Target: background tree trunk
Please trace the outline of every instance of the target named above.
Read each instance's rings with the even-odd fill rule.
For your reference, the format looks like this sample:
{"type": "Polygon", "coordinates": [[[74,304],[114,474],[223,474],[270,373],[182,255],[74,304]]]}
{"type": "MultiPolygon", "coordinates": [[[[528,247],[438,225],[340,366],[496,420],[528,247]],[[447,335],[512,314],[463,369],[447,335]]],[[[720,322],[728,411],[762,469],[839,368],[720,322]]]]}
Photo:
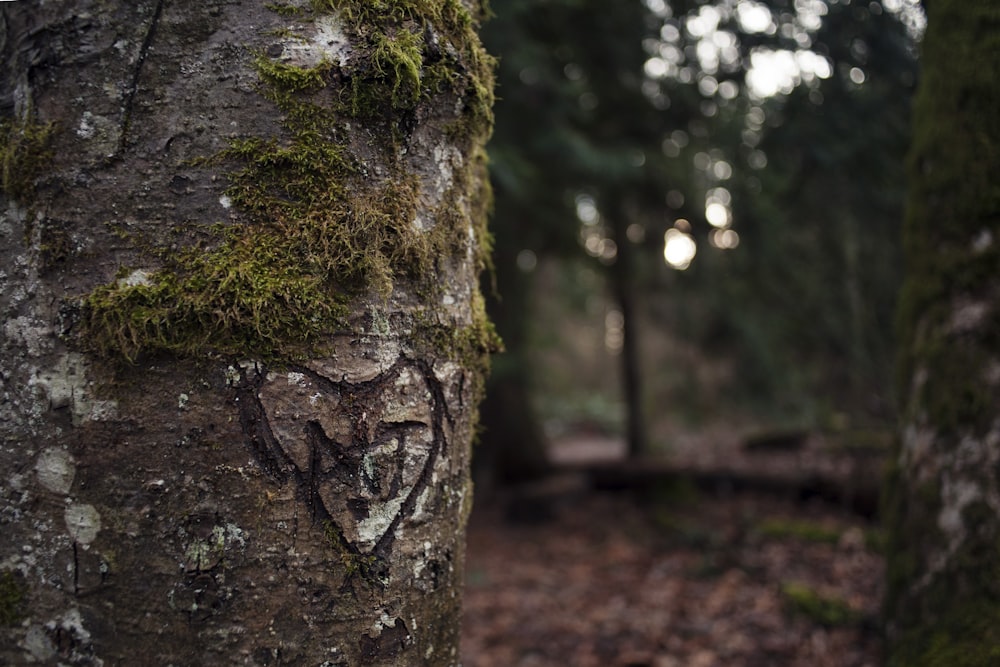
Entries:
{"type": "Polygon", "coordinates": [[[495,487],[513,485],[542,478],[551,471],[542,424],[531,401],[530,372],[532,365],[529,352],[532,346],[529,331],[532,279],[517,268],[519,217],[504,212],[506,203],[497,199],[497,219],[507,223],[504,229],[497,229],[494,257],[496,264],[496,294],[487,298],[488,311],[504,343],[504,352],[495,358],[481,410],[481,438],[474,450],[474,467],[478,497],[488,496],[495,487]]]}
{"type": "Polygon", "coordinates": [[[995,75],[1000,63],[1000,8],[996,3],[937,0],[928,4],[928,25],[922,52],[923,73],[914,110],[914,138],[910,158],[911,191],[905,228],[906,277],[899,313],[902,351],[900,395],[904,397],[901,443],[888,494],[889,561],[888,620],[891,665],[993,665],[1000,659],[1000,482],[1000,467],[1000,271],[1000,189],[995,178],[1000,168],[1000,86],[995,75]]]}
{"type": "Polygon", "coordinates": [[[492,65],[474,34],[482,9],[471,1],[369,3],[349,0],[280,3],[168,0],[66,1],[5,4],[0,12],[0,52],[7,67],[0,85],[0,163],[4,169],[0,212],[0,437],[0,662],[87,665],[455,664],[457,659],[465,518],[470,508],[469,447],[491,334],[476,285],[487,247],[484,143],[491,123],[492,65]]]}
{"type": "Polygon", "coordinates": [[[609,271],[612,298],[620,310],[622,321],[622,341],[620,370],[622,390],[625,406],[625,433],[628,457],[636,459],[648,454],[648,444],[647,427],[644,415],[643,382],[640,357],[639,322],[636,293],[636,262],[635,252],[627,232],[632,217],[627,198],[616,192],[611,195],[612,206],[611,235],[617,249],[615,260],[609,271]]]}

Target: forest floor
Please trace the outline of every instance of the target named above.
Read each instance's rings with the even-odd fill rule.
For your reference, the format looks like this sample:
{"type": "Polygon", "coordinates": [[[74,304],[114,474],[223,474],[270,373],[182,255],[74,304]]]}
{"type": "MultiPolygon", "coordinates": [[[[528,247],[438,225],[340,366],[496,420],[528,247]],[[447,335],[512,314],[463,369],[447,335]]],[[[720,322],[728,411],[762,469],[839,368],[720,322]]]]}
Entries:
{"type": "MultiPolygon", "coordinates": [[[[480,503],[469,523],[463,631],[462,664],[466,667],[755,667],[857,667],[880,664],[878,618],[883,572],[879,533],[875,524],[832,503],[755,492],[707,493],[676,479],[637,491],[598,492],[582,487],[563,493],[541,513],[512,512],[509,502],[480,503]]],[[[584,457],[615,459],[593,442],[584,457]]],[[[791,455],[794,467],[804,466],[802,451],[791,455]]]]}

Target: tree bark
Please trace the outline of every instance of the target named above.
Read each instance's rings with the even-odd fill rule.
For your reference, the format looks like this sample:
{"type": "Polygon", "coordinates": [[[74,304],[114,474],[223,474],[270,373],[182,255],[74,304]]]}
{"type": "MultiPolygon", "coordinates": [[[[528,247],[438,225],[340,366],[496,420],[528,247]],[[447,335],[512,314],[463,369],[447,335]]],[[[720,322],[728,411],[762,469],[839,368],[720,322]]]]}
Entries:
{"type": "Polygon", "coordinates": [[[282,3],[172,0],[5,2],[0,13],[0,53],[8,67],[0,84],[0,312],[0,467],[0,663],[94,665],[457,664],[465,518],[470,508],[469,452],[488,349],[494,344],[476,283],[488,249],[484,144],[491,123],[492,63],[475,36],[482,9],[474,0],[379,3],[344,0],[282,3]]]}
{"type": "Polygon", "coordinates": [[[902,427],[899,449],[888,492],[886,518],[889,530],[887,611],[890,665],[993,665],[1000,659],[1000,482],[1000,467],[1000,290],[1000,192],[995,181],[1000,165],[1000,85],[994,75],[1000,65],[1000,9],[995,3],[936,0],[928,5],[928,25],[922,48],[922,77],[914,109],[914,135],[909,164],[911,190],[905,227],[906,278],[900,303],[902,427]]]}

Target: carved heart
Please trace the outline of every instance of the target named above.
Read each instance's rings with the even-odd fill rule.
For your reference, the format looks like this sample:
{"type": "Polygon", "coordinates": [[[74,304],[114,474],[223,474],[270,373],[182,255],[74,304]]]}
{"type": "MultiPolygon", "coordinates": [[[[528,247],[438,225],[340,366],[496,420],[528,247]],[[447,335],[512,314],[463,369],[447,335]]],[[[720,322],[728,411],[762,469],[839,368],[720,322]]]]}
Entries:
{"type": "Polygon", "coordinates": [[[430,482],[444,436],[444,396],[435,374],[402,357],[397,349],[368,358],[345,351],[333,357],[276,372],[256,368],[245,375],[240,395],[241,419],[259,463],[278,481],[294,480],[318,520],[334,524],[350,551],[362,554],[380,553],[391,544],[400,522],[415,513],[420,495],[430,482]]]}

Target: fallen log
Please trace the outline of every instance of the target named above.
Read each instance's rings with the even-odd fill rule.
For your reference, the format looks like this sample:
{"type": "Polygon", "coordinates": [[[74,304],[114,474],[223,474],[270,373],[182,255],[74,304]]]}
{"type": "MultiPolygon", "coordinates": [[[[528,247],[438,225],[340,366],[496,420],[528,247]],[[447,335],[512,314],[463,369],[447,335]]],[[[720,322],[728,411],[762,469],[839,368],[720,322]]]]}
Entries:
{"type": "Polygon", "coordinates": [[[877,516],[880,496],[881,465],[863,472],[855,470],[852,474],[839,476],[810,471],[798,473],[776,473],[755,469],[751,470],[701,467],[681,465],[664,460],[646,460],[586,463],[560,467],[562,472],[575,472],[583,475],[592,490],[627,490],[641,492],[654,490],[658,486],[681,482],[693,483],[702,493],[724,496],[742,493],[760,493],[777,496],[799,503],[816,499],[837,505],[870,519],[877,516]]]}

